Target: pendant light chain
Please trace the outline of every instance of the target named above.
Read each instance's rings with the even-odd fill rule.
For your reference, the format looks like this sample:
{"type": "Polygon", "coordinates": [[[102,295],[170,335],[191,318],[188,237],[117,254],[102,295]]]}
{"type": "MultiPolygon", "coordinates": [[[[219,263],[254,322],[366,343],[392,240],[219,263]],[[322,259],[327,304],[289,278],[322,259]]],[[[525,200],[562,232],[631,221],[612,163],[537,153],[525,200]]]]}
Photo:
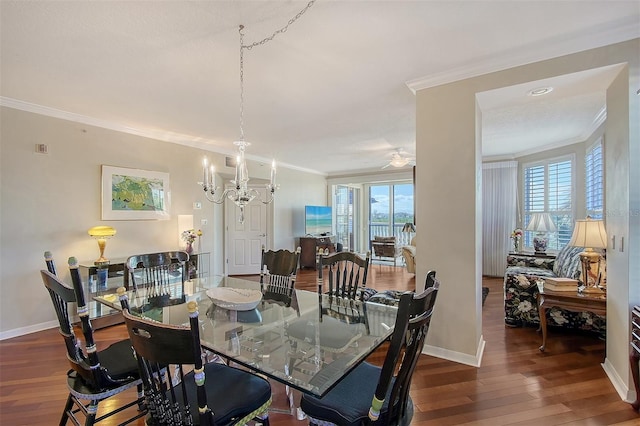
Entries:
{"type": "Polygon", "coordinates": [[[245,26],[241,25],[239,26],[240,42],[240,141],[244,141],[243,119],[244,109],[244,90],[243,67],[243,52],[244,48],[243,41],[244,34],[242,32],[245,26]]]}
{"type": "Polygon", "coordinates": [[[209,165],[207,157],[203,161],[203,178],[202,186],[207,200],[217,204],[221,204],[228,200],[234,203],[239,209],[238,219],[240,223],[244,223],[244,208],[255,199],[264,204],[273,203],[275,191],[279,188],[276,182],[276,166],[275,159],[272,163],[269,183],[265,185],[266,195],[260,192],[255,188],[249,186],[249,176],[245,156],[245,148],[250,145],[244,139],[244,49],[250,49],[256,46],[264,44],[271,40],[277,35],[284,32],[314,4],[316,0],[311,0],[303,9],[282,28],[276,31],[270,36],[258,42],[248,45],[244,44],[243,24],[239,26],[240,44],[240,140],[233,142],[238,148],[238,154],[236,158],[235,173],[235,178],[229,182],[234,185],[222,189],[216,185],[216,175],[214,165],[209,165]]]}
{"type": "Polygon", "coordinates": [[[240,41],[240,142],[244,145],[249,145],[244,140],[244,69],[243,53],[244,49],[250,50],[254,47],[262,45],[272,40],[279,34],[286,32],[290,26],[295,22],[314,4],[316,0],[311,0],[301,11],[288,21],[288,23],[283,27],[277,30],[271,35],[257,42],[247,45],[244,44],[244,35],[242,32],[245,26],[241,25],[239,27],[240,41]]]}
{"type": "Polygon", "coordinates": [[[290,25],[291,25],[295,22],[314,4],[316,0],[311,0],[295,17],[291,18],[285,26],[277,30],[270,36],[265,38],[259,42],[255,42],[249,45],[244,45],[241,41],[242,48],[245,48],[249,50],[257,46],[262,45],[274,39],[276,35],[283,33],[287,31],[290,25]]]}

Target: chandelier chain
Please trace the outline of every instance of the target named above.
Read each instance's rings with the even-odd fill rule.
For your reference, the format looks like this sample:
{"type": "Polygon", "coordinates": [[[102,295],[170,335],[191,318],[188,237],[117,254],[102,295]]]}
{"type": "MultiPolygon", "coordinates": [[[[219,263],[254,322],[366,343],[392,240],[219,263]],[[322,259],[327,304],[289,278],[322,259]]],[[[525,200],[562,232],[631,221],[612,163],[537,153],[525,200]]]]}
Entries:
{"type": "Polygon", "coordinates": [[[241,48],[245,48],[249,50],[257,46],[262,45],[274,39],[276,35],[283,33],[287,31],[290,25],[291,25],[295,22],[314,4],[316,0],[311,0],[302,10],[295,15],[295,17],[291,18],[285,26],[277,30],[271,35],[267,37],[260,41],[248,45],[244,45],[241,41],[241,48]]]}
{"type": "Polygon", "coordinates": [[[244,112],[244,84],[243,79],[244,81],[243,68],[243,39],[244,35],[241,31],[245,28],[241,24],[239,28],[240,40],[240,141],[244,141],[244,133],[243,126],[244,122],[243,118],[244,112]]]}
{"type": "Polygon", "coordinates": [[[250,50],[254,47],[262,45],[272,40],[279,34],[286,32],[290,26],[295,22],[314,4],[316,0],[311,0],[305,7],[292,18],[288,22],[285,26],[277,30],[271,35],[257,42],[247,45],[244,44],[244,35],[243,33],[244,25],[239,25],[240,43],[240,141],[244,143],[244,66],[243,53],[244,49],[250,50]]]}
{"type": "Polygon", "coordinates": [[[245,158],[245,148],[250,144],[244,141],[244,50],[267,43],[279,34],[285,32],[295,22],[314,4],[316,0],[311,0],[304,8],[283,27],[276,31],[270,36],[258,42],[248,45],[244,44],[243,24],[239,26],[240,46],[240,140],[233,143],[238,147],[238,154],[235,169],[235,178],[231,182],[234,187],[223,188],[222,192],[218,192],[215,169],[213,164],[209,165],[206,157],[203,161],[203,179],[202,186],[207,200],[220,205],[226,200],[230,200],[239,207],[239,214],[238,218],[240,223],[244,222],[244,208],[256,198],[265,205],[274,201],[274,194],[278,187],[276,183],[276,166],[275,159],[272,163],[269,183],[266,186],[266,195],[262,195],[257,189],[249,187],[249,174],[245,158]]]}

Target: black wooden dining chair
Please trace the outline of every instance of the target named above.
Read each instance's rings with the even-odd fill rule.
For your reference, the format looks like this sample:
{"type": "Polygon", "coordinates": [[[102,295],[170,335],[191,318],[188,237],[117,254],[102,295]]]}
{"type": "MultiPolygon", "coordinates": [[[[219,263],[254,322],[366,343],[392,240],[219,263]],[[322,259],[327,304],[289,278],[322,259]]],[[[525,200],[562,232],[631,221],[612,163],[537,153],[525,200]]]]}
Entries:
{"type": "Polygon", "coordinates": [[[69,393],[60,422],[62,426],[70,419],[77,425],[82,423],[77,415],[81,412],[85,417],[84,425],[91,425],[125,409],[138,405],[138,409],[133,417],[120,424],[127,424],[146,414],[143,403],[142,388],[136,361],[131,350],[131,342],[127,339],[113,344],[101,351],[97,351],[77,262],[73,257],[69,259],[69,264],[73,287],[69,287],[55,275],[55,264],[49,251],[44,255],[49,271],[41,270],[42,280],[50,295],[59,323],[59,330],[65,342],[67,357],[71,368],[67,374],[67,381],[69,393]],[[118,407],[111,404],[104,404],[110,410],[106,413],[98,415],[99,403],[137,385],[139,393],[136,398],[118,407]],[[71,320],[70,305],[77,304],[77,312],[80,319],[85,345],[84,351],[75,335],[71,320]]]}
{"type": "Polygon", "coordinates": [[[295,288],[300,254],[300,246],[293,252],[288,250],[282,249],[276,251],[270,250],[266,251],[263,244],[262,249],[260,276],[260,284],[263,295],[263,300],[278,303],[288,307],[291,306],[293,293],[295,288]]]}
{"type": "Polygon", "coordinates": [[[203,364],[200,342],[197,302],[191,301],[185,307],[189,313],[190,327],[169,325],[135,316],[129,312],[125,290],[121,287],[118,291],[128,332],[139,363],[149,413],[148,424],[169,425],[243,425],[252,420],[260,421],[264,426],[269,424],[268,412],[271,402],[271,388],[268,381],[254,374],[219,363],[211,363],[203,364]],[[167,365],[174,369],[173,374],[167,372],[167,365]]]}
{"type": "Polygon", "coordinates": [[[184,251],[168,251],[135,255],[128,257],[126,263],[128,274],[128,285],[136,291],[145,291],[146,305],[138,308],[144,312],[154,308],[160,308],[185,302],[185,292],[184,284],[188,277],[188,265],[189,255],[184,251]]]}
{"type": "Polygon", "coordinates": [[[328,255],[318,255],[317,262],[318,277],[317,278],[317,287],[319,293],[325,293],[347,299],[365,301],[367,290],[366,286],[371,257],[370,251],[363,257],[356,253],[344,251],[335,253],[328,255]]]}
{"type": "Polygon", "coordinates": [[[311,425],[330,425],[351,426],[367,424],[400,425],[409,425],[413,414],[413,404],[409,395],[410,384],[427,335],[439,286],[434,273],[432,277],[433,285],[419,294],[407,292],[401,296],[393,334],[383,366],[379,367],[366,362],[360,364],[322,398],[318,398],[305,394],[301,398],[300,408],[307,415],[311,425]]]}
{"type": "MultiPolygon", "coordinates": [[[[320,320],[324,321],[325,317],[332,318],[350,324],[357,323],[364,324],[368,334],[367,314],[362,307],[363,302],[368,298],[368,291],[376,292],[366,287],[368,272],[371,260],[369,251],[364,258],[353,252],[339,252],[326,256],[318,256],[318,271],[317,286],[319,295],[325,294],[329,296],[322,302],[320,320]]],[[[334,349],[342,347],[339,343],[334,349]]],[[[341,339],[333,340],[335,343],[341,339]]]]}
{"type": "Polygon", "coordinates": [[[347,350],[358,339],[362,336],[363,328],[368,332],[367,316],[364,303],[368,270],[370,263],[370,252],[364,257],[352,252],[337,252],[329,255],[318,255],[317,266],[318,273],[317,280],[317,287],[319,303],[318,317],[312,318],[304,315],[288,324],[285,331],[290,345],[289,372],[299,368],[308,368],[304,365],[309,362],[316,363],[315,352],[308,347],[317,347],[322,351],[329,354],[338,354],[347,350]],[[350,327],[335,327],[335,322],[342,322],[350,325],[350,327]]]}

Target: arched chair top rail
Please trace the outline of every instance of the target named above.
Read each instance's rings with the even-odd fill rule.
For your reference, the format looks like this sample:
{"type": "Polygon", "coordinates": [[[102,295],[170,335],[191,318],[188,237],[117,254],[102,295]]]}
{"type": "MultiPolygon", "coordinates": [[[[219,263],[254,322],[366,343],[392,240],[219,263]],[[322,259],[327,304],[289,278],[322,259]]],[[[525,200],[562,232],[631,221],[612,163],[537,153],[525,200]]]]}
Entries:
{"type": "Polygon", "coordinates": [[[189,254],[184,251],[169,251],[167,252],[161,252],[133,255],[127,258],[126,264],[129,269],[147,268],[167,265],[171,263],[186,263],[189,259],[189,254]]]}

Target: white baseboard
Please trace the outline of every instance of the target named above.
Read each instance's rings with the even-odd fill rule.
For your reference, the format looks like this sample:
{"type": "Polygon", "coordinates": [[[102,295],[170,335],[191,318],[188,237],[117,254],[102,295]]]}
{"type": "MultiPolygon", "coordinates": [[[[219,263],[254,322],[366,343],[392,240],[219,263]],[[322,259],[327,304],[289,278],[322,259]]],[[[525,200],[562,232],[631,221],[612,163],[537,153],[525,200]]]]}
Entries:
{"type": "Polygon", "coordinates": [[[484,350],[486,343],[482,335],[481,334],[478,345],[476,355],[474,356],[429,345],[425,345],[422,353],[455,362],[475,367],[480,367],[484,350]]]}
{"type": "Polygon", "coordinates": [[[4,332],[0,332],[0,341],[33,333],[49,329],[58,327],[59,325],[58,320],[56,320],[46,322],[19,328],[10,330],[4,332]]]}
{"type": "Polygon", "coordinates": [[[623,401],[630,403],[636,400],[635,390],[627,386],[607,358],[606,358],[604,363],[601,364],[602,367],[616,390],[623,401]]]}

